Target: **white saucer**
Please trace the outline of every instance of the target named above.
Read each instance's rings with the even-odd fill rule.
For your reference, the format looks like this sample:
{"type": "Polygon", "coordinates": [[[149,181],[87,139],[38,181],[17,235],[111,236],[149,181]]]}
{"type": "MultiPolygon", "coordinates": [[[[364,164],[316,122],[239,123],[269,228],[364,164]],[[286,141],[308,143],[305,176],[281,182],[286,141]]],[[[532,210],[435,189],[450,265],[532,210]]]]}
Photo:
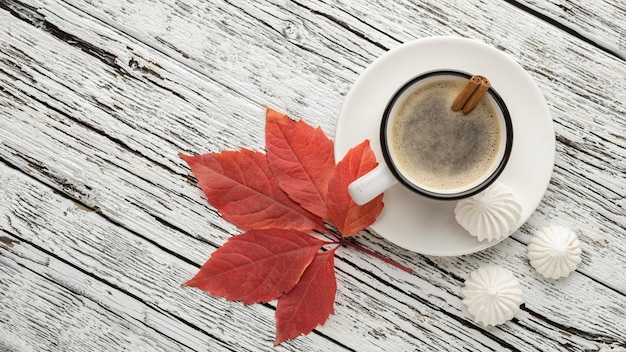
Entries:
{"type": "MultiPolygon", "coordinates": [[[[347,96],[337,124],[335,140],[335,160],[340,160],[350,148],[369,138],[371,146],[379,162],[383,161],[379,138],[380,121],[387,103],[397,89],[414,76],[431,70],[450,69],[486,76],[508,106],[513,122],[514,139],[512,152],[507,166],[498,180],[514,193],[522,205],[521,219],[515,231],[529,218],[542,199],[550,181],[555,158],[555,137],[551,118],[544,98],[529,74],[507,55],[492,47],[474,40],[452,37],[437,37],[418,40],[401,45],[391,50],[373,62],[358,79],[347,96]]],[[[371,228],[386,239],[404,248],[427,255],[452,256],[467,254],[486,249],[498,242],[480,242],[458,225],[454,217],[455,201],[436,201],[420,196],[397,184],[384,193],[384,210],[371,228]]]]}

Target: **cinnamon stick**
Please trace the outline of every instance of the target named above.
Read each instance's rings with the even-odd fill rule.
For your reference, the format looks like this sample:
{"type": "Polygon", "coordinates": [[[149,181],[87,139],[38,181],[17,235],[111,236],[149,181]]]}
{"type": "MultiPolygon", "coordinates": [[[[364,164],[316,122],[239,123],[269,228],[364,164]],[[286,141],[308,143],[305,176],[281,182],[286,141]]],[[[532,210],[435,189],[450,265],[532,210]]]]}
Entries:
{"type": "Polygon", "coordinates": [[[466,102],[463,106],[462,110],[464,114],[470,113],[477,105],[483,96],[491,86],[490,82],[486,77],[482,77],[479,85],[466,102]]]}
{"type": "Polygon", "coordinates": [[[483,77],[475,74],[468,82],[463,89],[456,98],[452,105],[452,111],[460,111],[474,92],[479,86],[483,77]]]}

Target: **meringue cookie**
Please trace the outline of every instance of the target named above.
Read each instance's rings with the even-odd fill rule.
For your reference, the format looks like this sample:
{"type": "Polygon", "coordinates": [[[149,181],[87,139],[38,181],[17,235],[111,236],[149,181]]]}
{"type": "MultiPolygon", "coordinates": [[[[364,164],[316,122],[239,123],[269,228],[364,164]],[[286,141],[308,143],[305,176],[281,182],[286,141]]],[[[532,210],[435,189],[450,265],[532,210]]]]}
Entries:
{"type": "Polygon", "coordinates": [[[494,265],[486,265],[472,272],[466,281],[462,293],[464,297],[463,302],[476,322],[480,322],[485,326],[501,324],[513,318],[522,302],[522,291],[519,283],[510,270],[494,265]]]}
{"type": "Polygon", "coordinates": [[[561,226],[552,225],[543,228],[534,234],[527,249],[527,255],[532,266],[542,275],[546,278],[557,279],[562,277],[566,277],[574,270],[581,261],[581,252],[580,243],[575,233],[569,229],[561,226]]]}
{"type": "Polygon", "coordinates": [[[482,192],[474,196],[458,201],[455,210],[455,217],[457,222],[480,241],[486,240],[490,241],[503,239],[512,233],[516,228],[520,220],[521,214],[521,206],[514,194],[506,187],[500,183],[496,182],[482,192]]]}

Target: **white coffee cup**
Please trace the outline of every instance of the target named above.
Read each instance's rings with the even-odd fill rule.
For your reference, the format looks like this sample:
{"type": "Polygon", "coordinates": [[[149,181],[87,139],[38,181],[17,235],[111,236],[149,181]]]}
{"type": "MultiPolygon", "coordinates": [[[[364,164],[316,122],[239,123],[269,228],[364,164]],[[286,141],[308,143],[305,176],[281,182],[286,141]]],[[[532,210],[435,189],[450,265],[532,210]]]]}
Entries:
{"type": "Polygon", "coordinates": [[[494,89],[490,87],[475,110],[466,115],[451,110],[452,99],[461,91],[452,88],[462,88],[471,76],[466,73],[450,70],[439,70],[425,73],[411,79],[392,96],[381,118],[380,137],[381,148],[384,159],[375,169],[351,183],[348,189],[353,200],[360,205],[367,203],[395,184],[400,183],[409,190],[430,198],[442,200],[455,200],[471,196],[483,190],[496,180],[506,166],[512,149],[513,131],[510,114],[504,102],[494,89]]]}

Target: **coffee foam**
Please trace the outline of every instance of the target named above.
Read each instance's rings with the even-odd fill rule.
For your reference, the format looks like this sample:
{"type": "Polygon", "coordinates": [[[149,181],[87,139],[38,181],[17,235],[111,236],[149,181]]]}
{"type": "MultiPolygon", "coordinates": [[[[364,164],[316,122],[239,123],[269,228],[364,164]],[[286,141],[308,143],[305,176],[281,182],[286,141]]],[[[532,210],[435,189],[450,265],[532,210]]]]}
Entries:
{"type": "Polygon", "coordinates": [[[452,103],[467,81],[460,79],[446,79],[426,83],[415,90],[407,94],[403,100],[398,102],[389,125],[390,149],[393,159],[403,175],[414,183],[426,189],[448,193],[453,193],[458,190],[470,188],[479,183],[496,168],[496,162],[502,154],[500,124],[497,107],[485,96],[473,111],[466,115],[451,110],[452,103]]]}

